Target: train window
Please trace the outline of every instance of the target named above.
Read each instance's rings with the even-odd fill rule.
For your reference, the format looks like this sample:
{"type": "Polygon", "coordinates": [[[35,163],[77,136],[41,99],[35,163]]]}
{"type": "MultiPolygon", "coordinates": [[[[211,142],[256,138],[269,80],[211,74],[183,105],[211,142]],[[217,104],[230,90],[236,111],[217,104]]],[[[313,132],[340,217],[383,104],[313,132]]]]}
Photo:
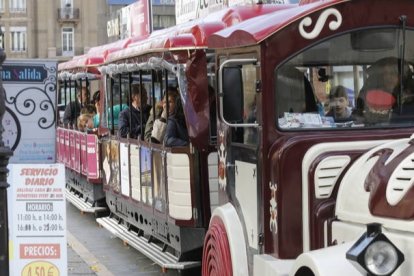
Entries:
{"type": "MultiPolygon", "coordinates": [[[[102,122],[102,126],[111,129],[112,134],[115,134],[118,126],[118,120],[120,112],[128,107],[129,103],[128,96],[129,98],[129,90],[130,80],[128,74],[118,74],[111,76],[107,76],[106,86],[105,107],[103,110],[104,114],[103,118],[106,118],[106,122],[104,119],[102,122]]],[[[150,72],[145,72],[142,75],[144,88],[146,89],[148,98],[152,97],[152,86],[151,81],[150,72]]],[[[139,73],[133,73],[131,77],[132,77],[132,83],[134,84],[139,83],[139,73]]],[[[156,91],[158,91],[160,87],[155,86],[156,91]]],[[[154,96],[160,97],[158,92],[154,96]]]]}
{"type": "Polygon", "coordinates": [[[223,111],[223,115],[226,120],[231,123],[241,123],[243,119],[243,92],[242,73],[239,67],[226,67],[223,71],[223,91],[225,91],[223,94],[223,105],[226,107],[223,111]]]}
{"type": "Polygon", "coordinates": [[[411,126],[414,122],[414,81],[413,77],[414,61],[414,31],[391,28],[384,28],[365,31],[357,31],[341,35],[324,41],[309,48],[295,56],[275,70],[275,102],[277,127],[284,130],[318,128],[330,129],[337,128],[375,128],[405,126],[411,126]],[[402,39],[404,30],[406,40],[402,39]]]}
{"type": "Polygon", "coordinates": [[[257,70],[255,64],[250,63],[249,63],[232,67],[223,67],[223,74],[222,86],[223,92],[223,116],[226,121],[231,124],[243,126],[234,128],[232,134],[232,141],[236,143],[241,143],[249,145],[257,145],[257,128],[250,125],[257,123],[256,101],[257,70]]]}

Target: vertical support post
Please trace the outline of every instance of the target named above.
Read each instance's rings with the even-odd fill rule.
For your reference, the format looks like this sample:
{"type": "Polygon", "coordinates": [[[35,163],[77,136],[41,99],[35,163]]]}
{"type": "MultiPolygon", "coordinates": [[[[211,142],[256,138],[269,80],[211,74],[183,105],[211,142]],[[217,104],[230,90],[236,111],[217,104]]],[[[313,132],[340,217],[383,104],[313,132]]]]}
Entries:
{"type": "MultiPolygon", "coordinates": [[[[2,136],[3,129],[2,122],[3,116],[5,112],[5,98],[6,96],[1,77],[0,78],[0,276],[9,276],[9,252],[8,219],[7,196],[7,189],[8,185],[7,180],[8,168],[7,170],[8,161],[12,153],[9,147],[5,147],[2,136]]],[[[6,58],[3,48],[0,48],[0,77],[1,75],[2,67],[3,62],[6,58]]]]}

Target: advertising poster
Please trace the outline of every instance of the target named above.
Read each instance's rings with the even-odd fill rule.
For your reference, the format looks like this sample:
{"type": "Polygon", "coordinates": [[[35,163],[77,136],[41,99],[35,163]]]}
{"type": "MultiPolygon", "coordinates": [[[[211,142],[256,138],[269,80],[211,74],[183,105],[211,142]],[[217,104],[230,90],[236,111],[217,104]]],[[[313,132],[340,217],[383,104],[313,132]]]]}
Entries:
{"type": "Polygon", "coordinates": [[[149,12],[149,5],[148,1],[144,0],[139,0],[127,7],[130,9],[129,17],[130,23],[131,36],[133,37],[144,36],[150,33],[151,31],[149,12]]]}
{"type": "Polygon", "coordinates": [[[63,164],[10,164],[8,167],[9,171],[8,183],[12,183],[8,189],[8,208],[11,225],[9,229],[10,249],[10,275],[36,275],[59,276],[67,275],[66,215],[65,192],[65,177],[63,164]]]}
{"type": "Polygon", "coordinates": [[[120,143],[120,157],[121,163],[120,161],[121,179],[121,194],[122,194],[129,197],[130,195],[130,187],[129,166],[129,145],[125,143],[120,143]]]}
{"type": "Polygon", "coordinates": [[[56,117],[55,106],[57,61],[47,60],[6,60],[2,67],[2,75],[5,92],[6,111],[3,118],[3,125],[5,129],[3,136],[3,142],[15,152],[10,159],[10,163],[55,163],[55,123],[56,117]]]}
{"type": "Polygon", "coordinates": [[[100,178],[99,169],[99,156],[98,143],[98,139],[96,135],[92,134],[87,134],[86,140],[87,148],[87,153],[86,157],[87,161],[87,175],[88,179],[98,179],[100,178]]]}
{"type": "Polygon", "coordinates": [[[88,167],[87,150],[88,152],[87,145],[87,134],[83,133],[81,133],[79,134],[80,138],[80,158],[81,168],[81,172],[83,175],[87,175],[88,173],[88,167]]]}
{"type": "Polygon", "coordinates": [[[143,202],[149,205],[152,205],[152,180],[151,182],[152,169],[151,162],[152,164],[151,155],[151,149],[145,147],[141,147],[140,155],[141,173],[142,198],[143,202]]]}

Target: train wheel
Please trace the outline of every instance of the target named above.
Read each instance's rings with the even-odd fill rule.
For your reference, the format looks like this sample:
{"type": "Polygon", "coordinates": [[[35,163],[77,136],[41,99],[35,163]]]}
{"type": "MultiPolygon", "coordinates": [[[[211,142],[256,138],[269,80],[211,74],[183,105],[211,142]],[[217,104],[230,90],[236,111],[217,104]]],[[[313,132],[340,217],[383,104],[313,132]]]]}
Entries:
{"type": "Polygon", "coordinates": [[[229,243],[225,227],[221,219],[217,217],[213,217],[208,230],[205,238],[203,250],[202,267],[202,276],[229,276],[233,275],[232,272],[232,264],[229,243]]]}

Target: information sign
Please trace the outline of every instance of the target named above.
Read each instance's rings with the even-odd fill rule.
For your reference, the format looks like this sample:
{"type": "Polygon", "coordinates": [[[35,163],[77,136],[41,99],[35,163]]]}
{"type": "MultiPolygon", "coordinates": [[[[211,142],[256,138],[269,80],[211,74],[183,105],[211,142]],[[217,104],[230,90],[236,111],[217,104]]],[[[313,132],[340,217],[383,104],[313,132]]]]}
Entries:
{"type": "Polygon", "coordinates": [[[8,190],[9,194],[8,201],[9,219],[11,223],[9,227],[10,249],[10,275],[36,275],[59,276],[67,275],[66,217],[64,164],[12,164],[8,167],[9,171],[8,183],[12,183],[8,190]]]}
{"type": "Polygon", "coordinates": [[[55,163],[55,141],[56,133],[55,129],[56,117],[55,103],[56,101],[56,84],[57,64],[56,60],[26,59],[24,60],[6,60],[2,67],[1,74],[5,91],[5,98],[6,110],[2,122],[4,127],[3,138],[5,145],[10,147],[15,152],[10,159],[10,163],[55,163]]]}

